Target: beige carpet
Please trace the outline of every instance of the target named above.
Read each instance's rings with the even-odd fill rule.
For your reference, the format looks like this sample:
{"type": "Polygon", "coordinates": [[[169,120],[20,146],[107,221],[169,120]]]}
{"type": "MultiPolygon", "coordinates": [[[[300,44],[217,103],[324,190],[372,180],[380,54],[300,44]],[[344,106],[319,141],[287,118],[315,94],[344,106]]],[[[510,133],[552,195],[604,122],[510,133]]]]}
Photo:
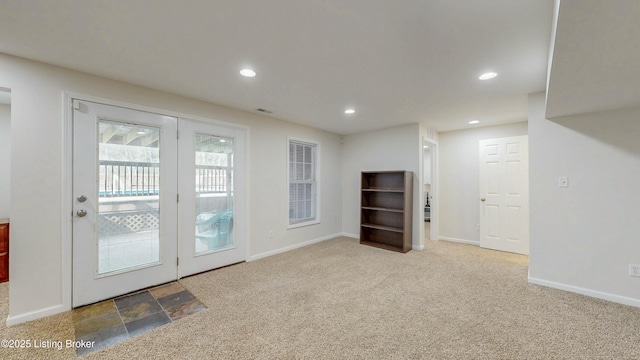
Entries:
{"type": "MultiPolygon", "coordinates": [[[[400,254],[361,245],[354,239],[338,238],[275,256],[206,273],[181,280],[182,284],[207,306],[206,310],[111,347],[88,355],[87,359],[252,359],[445,359],[640,359],[640,309],[611,303],[574,294],[527,284],[527,257],[486,250],[472,246],[442,242],[429,242],[425,250],[400,254]]],[[[69,312],[44,319],[0,330],[1,338],[67,339],[74,334],[69,312]]],[[[0,358],[67,358],[75,356],[73,351],[0,349],[0,358]]]]}

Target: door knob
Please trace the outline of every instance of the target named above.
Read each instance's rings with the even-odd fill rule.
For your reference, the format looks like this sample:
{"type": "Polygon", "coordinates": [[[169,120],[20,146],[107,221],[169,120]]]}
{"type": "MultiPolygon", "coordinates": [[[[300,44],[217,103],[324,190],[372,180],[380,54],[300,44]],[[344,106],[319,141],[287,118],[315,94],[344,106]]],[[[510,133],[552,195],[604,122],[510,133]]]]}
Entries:
{"type": "Polygon", "coordinates": [[[79,217],[83,217],[87,215],[87,211],[83,209],[82,210],[78,210],[77,212],[77,216],[79,217]]]}
{"type": "Polygon", "coordinates": [[[87,197],[85,195],[81,195],[77,197],[77,201],[83,203],[81,202],[85,202],[87,199],[87,197]]]}
{"type": "Polygon", "coordinates": [[[479,199],[483,202],[487,200],[484,198],[479,199]]]}

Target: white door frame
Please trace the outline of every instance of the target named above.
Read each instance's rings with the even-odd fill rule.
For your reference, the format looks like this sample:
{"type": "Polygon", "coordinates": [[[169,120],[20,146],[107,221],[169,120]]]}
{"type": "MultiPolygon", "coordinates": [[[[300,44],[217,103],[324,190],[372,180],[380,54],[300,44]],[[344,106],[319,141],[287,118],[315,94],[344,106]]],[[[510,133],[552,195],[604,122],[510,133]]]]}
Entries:
{"type": "MultiPolygon", "coordinates": [[[[72,99],[76,99],[127,108],[181,118],[207,122],[231,128],[244,130],[246,134],[245,151],[246,156],[245,167],[245,185],[243,190],[246,195],[244,200],[246,209],[250,209],[249,197],[250,170],[250,128],[247,126],[184,113],[147,106],[69,91],[63,91],[62,114],[63,119],[62,134],[62,184],[61,195],[63,199],[61,209],[61,235],[62,243],[60,256],[62,261],[61,276],[61,304],[52,307],[26,317],[27,321],[33,319],[54,314],[72,309],[72,254],[73,250],[72,243],[72,224],[73,216],[72,185],[73,155],[72,157],[73,123],[72,99]]],[[[249,259],[250,249],[250,213],[246,211],[246,228],[245,232],[247,237],[246,259],[249,259]]]]}
{"type": "Polygon", "coordinates": [[[439,241],[439,229],[438,225],[439,215],[438,208],[439,210],[438,201],[438,150],[439,152],[438,144],[435,142],[427,140],[426,142],[431,146],[431,188],[432,198],[430,204],[431,204],[430,237],[431,241],[439,241]]]}

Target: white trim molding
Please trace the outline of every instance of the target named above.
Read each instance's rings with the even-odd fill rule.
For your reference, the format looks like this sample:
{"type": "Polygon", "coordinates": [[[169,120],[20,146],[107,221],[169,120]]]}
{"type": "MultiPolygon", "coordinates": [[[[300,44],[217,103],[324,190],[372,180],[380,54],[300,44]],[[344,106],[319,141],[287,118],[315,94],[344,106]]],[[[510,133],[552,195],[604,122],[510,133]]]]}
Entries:
{"type": "MultiPolygon", "coordinates": [[[[72,244],[73,210],[73,200],[72,202],[73,186],[72,178],[73,172],[73,156],[72,152],[73,130],[73,102],[73,96],[71,92],[63,91],[62,96],[63,105],[62,110],[62,137],[63,141],[62,150],[62,177],[61,182],[62,186],[61,191],[62,198],[61,207],[61,273],[61,296],[62,302],[60,311],[67,311],[72,309],[72,283],[73,278],[72,267],[72,258],[73,248],[72,244]]],[[[17,321],[28,321],[33,319],[29,318],[29,314],[36,314],[40,317],[47,316],[57,312],[48,313],[49,310],[57,308],[57,306],[51,307],[20,315],[13,318],[17,321]]],[[[9,317],[6,322],[9,323],[9,317]]]]}
{"type": "Polygon", "coordinates": [[[262,253],[254,255],[248,257],[247,262],[254,261],[263,258],[282,253],[292,250],[310,245],[324,241],[336,238],[342,236],[339,234],[334,234],[326,236],[304,242],[288,246],[278,249],[269,251],[262,253]]]}
{"type": "Polygon", "coordinates": [[[579,287],[532,277],[528,275],[528,283],[543,286],[579,294],[591,297],[631,306],[640,307],[640,299],[631,298],[614,294],[579,287]]]}
{"type": "Polygon", "coordinates": [[[452,242],[467,244],[479,246],[480,244],[481,243],[477,240],[471,240],[461,239],[457,238],[440,236],[438,240],[442,240],[452,242]]]}
{"type": "Polygon", "coordinates": [[[339,235],[342,236],[357,239],[359,240],[360,238],[361,237],[357,234],[343,232],[339,235]]]}
{"type": "Polygon", "coordinates": [[[21,314],[15,316],[9,315],[6,320],[6,325],[7,327],[49,316],[53,315],[70,310],[63,304],[57,305],[21,314]]]}

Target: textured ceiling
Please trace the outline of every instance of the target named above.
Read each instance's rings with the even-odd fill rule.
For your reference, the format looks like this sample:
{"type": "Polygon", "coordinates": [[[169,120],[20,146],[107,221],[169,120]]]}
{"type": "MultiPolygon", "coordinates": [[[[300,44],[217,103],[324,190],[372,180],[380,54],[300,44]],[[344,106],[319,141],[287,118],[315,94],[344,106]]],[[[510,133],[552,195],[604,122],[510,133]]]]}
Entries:
{"type": "Polygon", "coordinates": [[[520,121],[527,119],[527,94],[545,89],[553,6],[553,0],[427,0],[423,1],[353,0],[300,1],[296,0],[249,1],[95,0],[0,0],[0,52],[14,55],[253,112],[259,107],[272,111],[270,116],[344,134],[420,122],[438,131],[466,128],[470,119],[479,119],[483,125],[520,121]],[[237,72],[246,65],[254,68],[258,74],[254,79],[242,78],[237,72]],[[476,78],[488,69],[498,72],[499,77],[482,83],[476,78]],[[357,109],[353,116],[342,113],[347,106],[357,109]]]}

